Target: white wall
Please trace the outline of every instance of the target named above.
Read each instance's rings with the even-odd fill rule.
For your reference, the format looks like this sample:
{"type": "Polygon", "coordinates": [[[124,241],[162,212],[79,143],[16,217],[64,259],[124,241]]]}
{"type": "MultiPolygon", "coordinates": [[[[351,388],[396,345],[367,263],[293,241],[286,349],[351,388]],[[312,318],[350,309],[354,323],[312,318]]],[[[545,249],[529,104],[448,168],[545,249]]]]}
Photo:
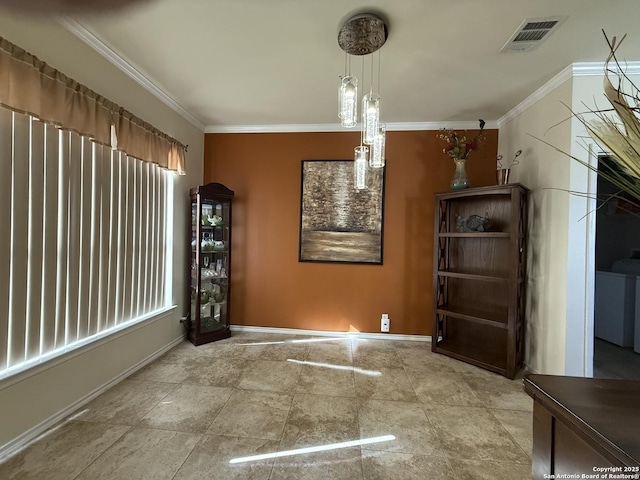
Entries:
{"type": "Polygon", "coordinates": [[[0,12],[0,35],[81,83],[132,112],[151,124],[189,146],[187,157],[187,176],[176,177],[174,197],[175,202],[174,223],[173,295],[176,306],[168,315],[146,322],[141,328],[134,328],[76,356],[70,356],[31,376],[21,375],[18,382],[10,378],[0,384],[0,456],[18,446],[22,442],[46,427],[48,422],[111,382],[121,379],[122,375],[138,367],[149,358],[183,338],[183,328],[178,319],[187,313],[186,295],[187,265],[187,229],[190,225],[187,194],[189,188],[202,183],[203,167],[204,133],[175,112],[55,22],[14,17],[0,12]]]}
{"type": "Polygon", "coordinates": [[[571,104],[572,83],[568,80],[502,126],[499,131],[499,151],[506,161],[512,159],[519,148],[523,150],[519,164],[511,171],[511,181],[521,183],[530,189],[529,206],[527,256],[527,322],[525,364],[536,372],[551,374],[563,374],[565,369],[565,341],[566,337],[567,283],[566,271],[567,257],[567,225],[569,214],[569,196],[563,191],[568,187],[571,168],[570,160],[543,143],[541,139],[567,151],[570,149],[570,122],[564,122],[571,114],[561,103],[571,104]]]}
{"type": "Polygon", "coordinates": [[[589,137],[584,127],[571,112],[583,113],[590,109],[607,108],[608,104],[603,94],[603,75],[574,76],[554,88],[540,88],[544,93],[536,102],[514,115],[509,115],[499,131],[499,151],[507,159],[512,158],[516,149],[523,149],[521,164],[512,169],[511,180],[522,183],[531,189],[528,242],[527,343],[526,364],[538,373],[580,376],[591,376],[593,364],[593,303],[595,260],[595,215],[590,214],[596,206],[595,202],[575,192],[591,195],[595,193],[596,183],[595,174],[568,155],[593,164],[600,150],[589,137]],[[531,137],[537,137],[557,148],[561,152],[531,137]]]}

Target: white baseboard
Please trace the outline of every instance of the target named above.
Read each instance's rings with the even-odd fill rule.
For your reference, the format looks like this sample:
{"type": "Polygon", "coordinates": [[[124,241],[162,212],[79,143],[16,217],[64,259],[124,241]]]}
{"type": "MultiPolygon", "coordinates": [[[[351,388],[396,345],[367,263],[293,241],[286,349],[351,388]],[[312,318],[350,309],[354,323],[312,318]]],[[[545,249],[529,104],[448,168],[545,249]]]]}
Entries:
{"type": "Polygon", "coordinates": [[[347,332],[341,332],[295,329],[235,325],[231,325],[231,332],[238,331],[275,334],[298,335],[326,336],[335,337],[342,337],[372,339],[399,341],[407,341],[430,342],[432,336],[377,333],[347,332]]]}
{"type": "Polygon", "coordinates": [[[102,385],[91,392],[52,416],[0,447],[0,461],[2,461],[18,452],[40,436],[50,428],[64,420],[75,411],[109,389],[150,363],[175,346],[184,341],[185,336],[180,336],[167,345],[158,350],[108,382],[102,385]]]}

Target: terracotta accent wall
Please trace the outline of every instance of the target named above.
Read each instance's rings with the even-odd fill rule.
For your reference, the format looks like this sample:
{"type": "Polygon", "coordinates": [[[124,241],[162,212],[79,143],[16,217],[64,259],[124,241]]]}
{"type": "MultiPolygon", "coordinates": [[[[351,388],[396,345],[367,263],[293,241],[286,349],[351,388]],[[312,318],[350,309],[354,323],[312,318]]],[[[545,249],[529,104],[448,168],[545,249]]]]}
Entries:
{"type": "MultiPolygon", "coordinates": [[[[301,179],[301,160],[352,159],[354,145],[359,143],[359,133],[305,133],[205,134],[204,182],[221,182],[234,190],[231,319],[231,324],[271,327],[339,331],[380,332],[380,314],[388,313],[391,320],[391,333],[431,335],[434,193],[449,190],[449,183],[454,171],[454,163],[442,151],[444,142],[436,138],[437,131],[387,132],[387,164],[384,213],[384,240],[383,265],[366,265],[298,262],[301,179]]],[[[473,152],[467,163],[471,186],[482,186],[495,184],[495,159],[497,147],[497,130],[489,130],[486,144],[477,152],[473,152]]]]}

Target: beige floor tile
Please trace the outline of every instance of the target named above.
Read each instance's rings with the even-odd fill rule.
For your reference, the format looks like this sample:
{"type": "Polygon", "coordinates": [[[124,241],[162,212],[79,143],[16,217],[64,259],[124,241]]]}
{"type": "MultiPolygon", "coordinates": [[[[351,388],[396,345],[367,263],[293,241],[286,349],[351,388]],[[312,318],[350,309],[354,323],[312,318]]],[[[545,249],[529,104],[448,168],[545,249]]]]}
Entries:
{"type": "Polygon", "coordinates": [[[419,373],[412,369],[407,369],[407,375],[420,401],[429,404],[442,404],[476,406],[484,406],[484,404],[478,397],[470,386],[466,383],[464,375],[456,373],[449,373],[443,372],[427,374],[419,373]]]}
{"type": "Polygon", "coordinates": [[[424,411],[419,403],[400,402],[381,400],[370,400],[358,399],[358,418],[360,426],[360,438],[367,438],[388,435],[394,435],[397,439],[387,442],[376,443],[361,446],[363,450],[371,450],[426,454],[427,455],[442,455],[443,451],[436,433],[430,424],[424,411]]]}
{"type": "Polygon", "coordinates": [[[447,461],[444,457],[432,456],[394,452],[380,451],[363,451],[363,461],[364,479],[369,480],[424,480],[428,479],[449,480],[457,480],[447,461]]]}
{"type": "Polygon", "coordinates": [[[195,367],[184,361],[167,362],[165,361],[156,361],[140,370],[128,378],[130,380],[135,380],[170,383],[181,383],[192,374],[195,367]]]}
{"type": "Polygon", "coordinates": [[[289,340],[294,336],[290,335],[271,333],[238,331],[234,331],[232,326],[232,336],[223,340],[222,343],[227,344],[264,344],[272,342],[279,342],[289,340]]]}
{"type": "Polygon", "coordinates": [[[514,381],[431,351],[429,343],[236,332],[230,338],[197,347],[186,341],[88,404],[71,421],[0,465],[0,478],[27,480],[147,479],[174,478],[178,480],[209,479],[239,480],[330,479],[494,478],[499,480],[529,478],[531,459],[531,400],[522,390],[521,379],[514,381]],[[234,464],[228,463],[232,458],[349,441],[389,434],[396,435],[396,440],[356,447],[234,464]],[[349,370],[332,369],[328,366],[344,366],[349,370]],[[455,405],[462,402],[482,407],[455,405]]]}
{"type": "Polygon", "coordinates": [[[482,370],[477,367],[441,354],[433,353],[429,350],[409,349],[395,349],[402,360],[403,365],[406,369],[410,369],[418,373],[474,373],[482,370]]]}
{"type": "Polygon", "coordinates": [[[366,351],[389,350],[395,350],[395,349],[392,343],[386,340],[371,339],[361,338],[351,338],[351,345],[352,353],[362,352],[366,351]]]}
{"type": "Polygon", "coordinates": [[[267,439],[280,440],[293,399],[293,395],[274,392],[265,392],[249,390],[236,390],[210,427],[207,433],[211,435],[230,435],[238,437],[249,437],[267,439]]]}
{"type": "Polygon", "coordinates": [[[204,361],[199,364],[197,368],[193,368],[188,376],[183,379],[182,383],[187,384],[212,386],[233,388],[238,386],[244,375],[253,365],[253,361],[238,359],[221,357],[212,361],[204,361]]]}
{"type": "Polygon", "coordinates": [[[379,370],[385,368],[402,368],[403,364],[400,358],[394,349],[366,349],[364,350],[354,350],[353,357],[354,366],[371,370],[379,370]]]}
{"type": "Polygon", "coordinates": [[[498,374],[491,374],[488,377],[486,372],[480,375],[471,374],[465,375],[465,380],[484,404],[487,408],[529,411],[530,413],[533,409],[533,399],[525,393],[520,379],[510,380],[498,374]]]}
{"type": "Polygon", "coordinates": [[[236,327],[232,325],[231,328],[231,337],[224,340],[225,342],[244,341],[250,339],[253,341],[267,341],[273,338],[276,338],[280,339],[290,337],[289,335],[273,333],[259,332],[240,330],[236,329],[236,327]]]}
{"type": "Polygon", "coordinates": [[[312,362],[345,366],[343,365],[352,365],[353,359],[350,343],[345,341],[329,341],[325,342],[309,343],[306,360],[312,362]]]}
{"type": "Polygon", "coordinates": [[[174,384],[131,380],[125,380],[87,404],[75,418],[82,421],[105,422],[117,424],[134,425],[164,398],[179,385],[174,384]]]}
{"type": "Polygon", "coordinates": [[[195,433],[204,433],[214,420],[233,392],[230,388],[188,385],[181,385],[168,395],[146,415],[137,424],[144,427],[195,433]]]}
{"type": "Polygon", "coordinates": [[[520,464],[492,462],[461,460],[451,460],[450,463],[457,479],[462,480],[531,480],[531,464],[520,464]]]}
{"type": "Polygon", "coordinates": [[[359,440],[359,436],[357,406],[354,398],[339,397],[305,394],[296,394],[284,430],[280,450],[286,450],[348,441],[359,440]]]}
{"type": "Polygon", "coordinates": [[[404,370],[400,368],[399,369],[383,368],[378,370],[378,375],[372,374],[365,370],[359,369],[355,371],[355,375],[356,393],[358,397],[363,398],[417,402],[418,398],[404,370]]]}
{"type": "Polygon", "coordinates": [[[270,479],[271,480],[354,480],[363,479],[360,448],[346,448],[334,450],[294,455],[276,459],[270,479]]]}
{"type": "Polygon", "coordinates": [[[306,359],[308,347],[306,343],[292,343],[291,341],[287,341],[282,344],[267,345],[263,346],[259,359],[264,360],[285,361],[289,359],[304,360],[306,359]]]}
{"type": "Polygon", "coordinates": [[[229,358],[249,360],[254,360],[259,358],[267,342],[260,341],[257,339],[237,339],[232,337],[228,339],[212,342],[195,347],[197,351],[197,359],[199,363],[204,360],[213,361],[220,358],[229,358]]]}
{"type": "Polygon", "coordinates": [[[132,428],[84,471],[76,480],[171,480],[175,474],[197,444],[201,436],[187,433],[137,428],[132,428]]]}
{"type": "Polygon", "coordinates": [[[201,351],[190,342],[185,340],[160,357],[156,362],[180,363],[181,361],[196,359],[201,357],[201,351]]]}
{"type": "Polygon", "coordinates": [[[414,350],[420,352],[431,352],[431,341],[415,340],[392,340],[388,341],[393,348],[399,353],[405,350],[414,350]]]}
{"type": "Polygon", "coordinates": [[[528,463],[530,459],[488,409],[475,407],[451,406],[437,405],[425,409],[430,422],[434,427],[448,457],[453,459],[488,460],[516,463],[528,463]]]}
{"type": "Polygon", "coordinates": [[[292,362],[259,360],[254,362],[244,375],[238,386],[241,389],[247,389],[273,391],[284,392],[292,392],[297,384],[301,368],[301,365],[292,362]]]}
{"type": "Polygon", "coordinates": [[[434,354],[436,355],[444,357],[451,365],[455,372],[460,373],[478,375],[486,375],[491,377],[497,374],[488,370],[481,368],[466,362],[449,357],[445,355],[439,354],[434,354]]]}
{"type": "Polygon", "coordinates": [[[302,368],[296,389],[297,393],[309,393],[321,395],[325,395],[351,397],[355,397],[355,388],[353,366],[339,366],[347,369],[337,369],[330,365],[318,364],[304,364],[302,368]]]}
{"type": "Polygon", "coordinates": [[[511,435],[524,451],[530,456],[532,455],[533,437],[532,427],[533,421],[532,412],[509,410],[491,410],[491,412],[511,435]]]}
{"type": "Polygon", "coordinates": [[[432,356],[421,352],[409,350],[401,350],[397,351],[397,355],[400,357],[403,368],[412,370],[417,373],[430,374],[442,372],[455,373],[455,371],[449,365],[442,365],[437,362],[432,360],[432,356]]]}
{"type": "Polygon", "coordinates": [[[7,480],[60,480],[73,479],[131,428],[127,426],[102,424],[82,422],[69,422],[50,431],[40,439],[0,465],[0,478],[7,480]]]}
{"type": "Polygon", "coordinates": [[[278,441],[250,438],[241,438],[226,436],[210,436],[206,435],[193,450],[176,475],[173,480],[269,480],[274,459],[259,460],[230,464],[230,460],[242,457],[267,454],[277,452],[278,441]]]}

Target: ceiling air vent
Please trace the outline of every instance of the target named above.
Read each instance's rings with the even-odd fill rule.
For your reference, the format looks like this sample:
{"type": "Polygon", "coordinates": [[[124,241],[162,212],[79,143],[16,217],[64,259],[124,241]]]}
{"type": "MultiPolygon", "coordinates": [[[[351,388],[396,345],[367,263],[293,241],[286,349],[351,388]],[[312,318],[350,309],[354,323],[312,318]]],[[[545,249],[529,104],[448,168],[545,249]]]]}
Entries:
{"type": "Polygon", "coordinates": [[[550,17],[546,18],[526,19],[501,49],[502,52],[518,52],[531,51],[538,47],[543,40],[564,21],[566,17],[550,17]]]}

